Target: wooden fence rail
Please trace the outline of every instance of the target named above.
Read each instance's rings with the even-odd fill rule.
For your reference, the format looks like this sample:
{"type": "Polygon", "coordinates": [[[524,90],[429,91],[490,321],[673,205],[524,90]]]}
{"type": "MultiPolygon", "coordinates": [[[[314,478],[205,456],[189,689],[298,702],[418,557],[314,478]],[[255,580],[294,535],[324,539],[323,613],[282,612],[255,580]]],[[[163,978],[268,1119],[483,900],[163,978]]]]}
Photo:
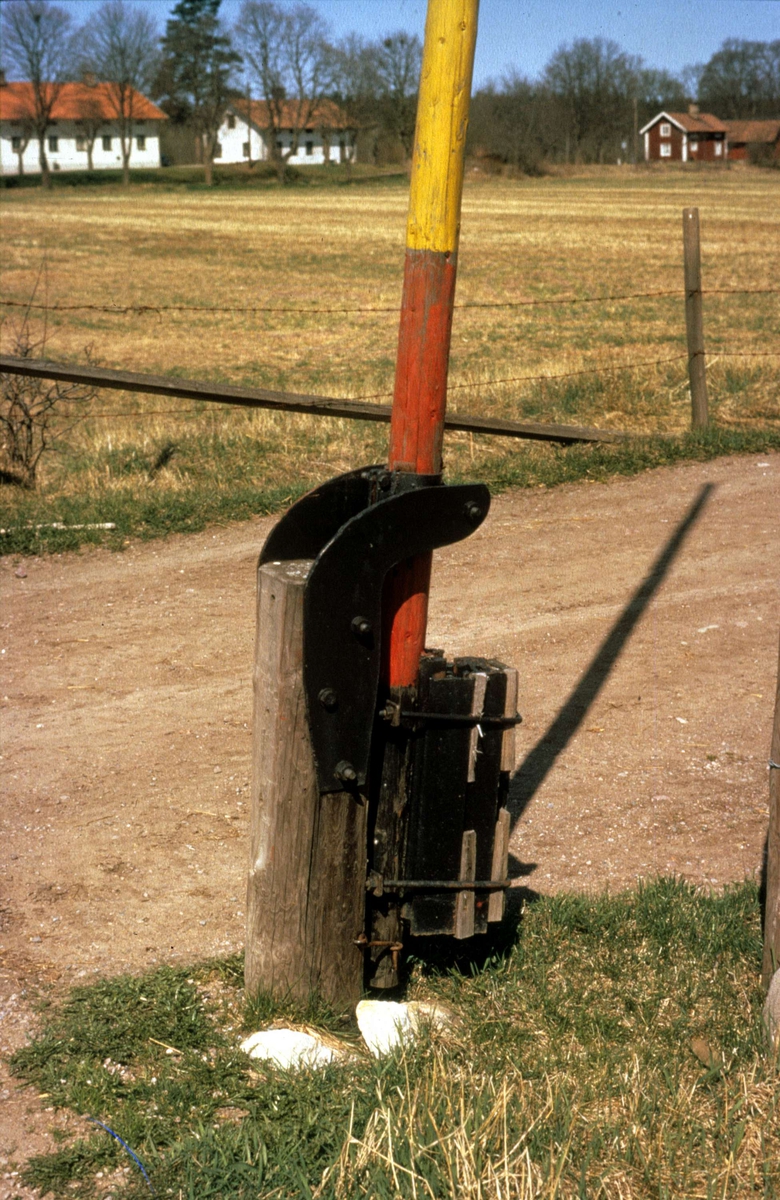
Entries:
{"type": "MultiPolygon", "coordinates": [[[[391,406],[337,398],[215,384],[180,378],[57,363],[52,361],[0,356],[0,372],[89,385],[96,387],[246,407],[305,413],[315,415],[390,423],[391,406]]],[[[450,413],[445,420],[445,429],[568,444],[580,442],[601,443],[619,443],[631,435],[626,433],[577,426],[515,421],[464,414],[450,413]]]]}

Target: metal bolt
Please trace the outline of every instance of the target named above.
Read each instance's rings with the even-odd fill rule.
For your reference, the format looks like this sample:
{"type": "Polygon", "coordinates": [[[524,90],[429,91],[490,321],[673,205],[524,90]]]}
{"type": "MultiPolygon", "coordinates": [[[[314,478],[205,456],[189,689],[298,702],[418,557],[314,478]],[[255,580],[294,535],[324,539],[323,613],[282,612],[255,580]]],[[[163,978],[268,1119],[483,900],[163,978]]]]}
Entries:
{"type": "Polygon", "coordinates": [[[372,623],[362,616],[355,616],[351,623],[351,628],[354,635],[360,638],[367,638],[372,632],[372,623]]]}
{"type": "Polygon", "coordinates": [[[342,760],[336,766],[334,774],[336,778],[346,783],[354,783],[357,779],[357,774],[352,764],[347,761],[342,760]]]}
{"type": "Polygon", "coordinates": [[[465,509],[465,514],[467,518],[476,523],[482,516],[482,510],[479,504],[473,501],[466,504],[465,509]]]}
{"type": "Polygon", "coordinates": [[[335,711],[338,707],[338,698],[336,692],[331,688],[326,687],[321,690],[318,695],[319,703],[329,712],[335,711]]]}

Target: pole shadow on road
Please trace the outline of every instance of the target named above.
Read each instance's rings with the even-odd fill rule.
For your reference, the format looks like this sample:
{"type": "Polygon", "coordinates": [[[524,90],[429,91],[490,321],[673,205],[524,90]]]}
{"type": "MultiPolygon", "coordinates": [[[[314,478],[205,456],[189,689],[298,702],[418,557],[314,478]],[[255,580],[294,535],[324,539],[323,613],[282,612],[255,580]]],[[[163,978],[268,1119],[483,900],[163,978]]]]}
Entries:
{"type": "MultiPolygon", "coordinates": [[[[703,485],[687,512],[658,555],[644,578],[609,631],[575,687],[547,730],[523,761],[512,777],[508,803],[514,827],[560,755],[574,736],[607,679],[634,629],[668,573],[688,534],[701,515],[715,485],[708,483],[703,485]]],[[[530,887],[522,885],[510,888],[506,894],[506,911],[501,923],[489,927],[487,935],[455,943],[451,937],[411,938],[412,953],[423,971],[449,969],[468,973],[483,966],[489,960],[507,952],[516,942],[524,908],[535,901],[539,894],[530,887]]],[[[515,879],[531,876],[537,864],[521,862],[510,854],[508,875],[515,879]]]]}
{"type": "MultiPolygon", "coordinates": [[[[689,533],[700,517],[716,485],[707,482],[701,488],[687,512],[660,552],[642,581],[607,634],[587,668],[549,727],[516,770],[511,780],[508,805],[512,818],[512,829],[516,826],[530,802],[582,723],[588,711],[604,685],[638,622],[663,582],[689,533]]],[[[517,877],[530,874],[536,864],[523,864],[514,859],[509,872],[517,877]]]]}

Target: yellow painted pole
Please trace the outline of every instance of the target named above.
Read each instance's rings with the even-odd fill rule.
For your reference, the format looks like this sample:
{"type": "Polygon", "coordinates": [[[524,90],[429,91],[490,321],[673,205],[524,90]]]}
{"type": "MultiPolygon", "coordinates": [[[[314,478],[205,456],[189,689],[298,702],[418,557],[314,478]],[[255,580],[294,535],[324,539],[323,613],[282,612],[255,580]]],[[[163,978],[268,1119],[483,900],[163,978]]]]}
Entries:
{"type": "MultiPolygon", "coordinates": [[[[390,438],[389,465],[392,470],[438,475],[442,468],[442,447],[466,142],[479,0],[429,0],[428,6],[412,167],[403,291],[390,438]]],[[[387,682],[395,688],[414,684],[425,639],[431,559],[428,555],[400,564],[387,585],[386,608],[389,612],[387,682]]]]}

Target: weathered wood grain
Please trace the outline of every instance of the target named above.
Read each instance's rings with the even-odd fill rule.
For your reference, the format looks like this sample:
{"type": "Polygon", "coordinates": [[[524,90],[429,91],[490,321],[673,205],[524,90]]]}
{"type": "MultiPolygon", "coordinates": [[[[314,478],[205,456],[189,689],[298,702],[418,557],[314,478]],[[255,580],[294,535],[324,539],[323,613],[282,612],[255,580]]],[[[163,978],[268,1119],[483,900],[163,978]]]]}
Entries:
{"type": "MultiPolygon", "coordinates": [[[[493,847],[493,854],[491,879],[496,881],[507,879],[509,844],[511,829],[511,820],[509,811],[505,808],[500,808],[496,822],[493,847]]],[[[487,922],[494,922],[499,921],[503,918],[505,905],[505,891],[496,891],[491,893],[488,902],[487,922]]]]}
{"type": "Polygon", "coordinates": [[[263,565],[258,571],[257,630],[254,674],[253,769],[245,981],[248,992],[266,991],[305,1000],[315,992],[340,1009],[357,1002],[362,990],[362,955],[355,942],[364,925],[366,857],[366,808],[348,792],[319,796],[308,729],[302,674],[304,586],[312,563],[307,560],[263,565]]]}
{"type": "Polygon", "coordinates": [[[683,213],[683,232],[686,323],[690,388],[692,407],[692,428],[705,428],[708,424],[708,402],[703,327],[699,212],[698,208],[684,208],[683,213]]]}
{"type": "Polygon", "coordinates": [[[770,807],[766,867],[766,896],[764,930],[764,949],[762,971],[762,980],[764,987],[768,987],[774,972],[780,968],[780,657],[779,653],[773,732],[771,744],[769,778],[770,807]]]}
{"type": "MultiPolygon", "coordinates": [[[[454,938],[461,940],[474,936],[475,928],[475,890],[464,890],[457,893],[455,909],[454,938]]],[[[463,832],[459,880],[473,882],[476,878],[477,835],[475,830],[468,830],[463,832]]]]}
{"type": "MultiPolygon", "coordinates": [[[[0,372],[72,383],[83,383],[95,387],[247,407],[306,413],[316,415],[389,423],[392,409],[388,404],[374,404],[335,397],[284,392],[211,383],[177,377],[171,377],[0,355],[0,372]]],[[[453,413],[444,419],[446,429],[568,444],[582,442],[619,443],[632,435],[624,432],[538,422],[520,422],[498,418],[453,413]]]]}

